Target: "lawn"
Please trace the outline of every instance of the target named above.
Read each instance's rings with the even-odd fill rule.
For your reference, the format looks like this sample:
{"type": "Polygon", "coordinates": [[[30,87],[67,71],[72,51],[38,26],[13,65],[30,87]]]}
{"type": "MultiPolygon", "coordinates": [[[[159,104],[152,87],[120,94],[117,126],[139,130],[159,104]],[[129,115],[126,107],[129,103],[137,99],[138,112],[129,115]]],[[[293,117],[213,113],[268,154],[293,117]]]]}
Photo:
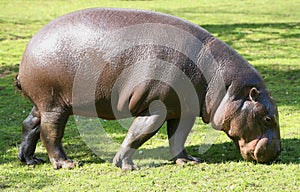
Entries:
{"type": "MultiPolygon", "coordinates": [[[[94,0],[86,1],[28,1],[14,0],[8,1],[0,0],[0,155],[0,191],[178,191],[300,191],[300,185],[300,37],[300,0],[257,0],[233,1],[217,0],[133,1],[98,1],[94,0]],[[123,172],[118,168],[114,167],[111,162],[89,148],[80,135],[73,117],[69,120],[63,141],[68,156],[83,165],[71,170],[53,170],[48,159],[46,151],[40,142],[37,147],[36,154],[46,160],[45,164],[33,167],[21,165],[17,158],[18,148],[21,141],[21,123],[31,110],[31,103],[15,92],[13,86],[13,78],[17,71],[24,50],[31,37],[44,25],[53,19],[68,12],[91,7],[116,7],[145,9],[167,13],[183,18],[203,27],[235,49],[259,70],[264,78],[275,99],[279,109],[282,143],[282,152],[277,161],[270,164],[257,164],[243,160],[232,142],[223,133],[211,130],[206,126],[199,119],[194,127],[186,149],[205,161],[197,165],[176,166],[164,158],[160,158],[160,154],[167,151],[165,127],[139,150],[135,158],[135,163],[140,166],[139,170],[131,172],[123,172]],[[209,147],[205,148],[204,136],[217,137],[209,147]]],[[[116,141],[121,141],[127,132],[114,121],[100,121],[108,134],[116,141]]]]}

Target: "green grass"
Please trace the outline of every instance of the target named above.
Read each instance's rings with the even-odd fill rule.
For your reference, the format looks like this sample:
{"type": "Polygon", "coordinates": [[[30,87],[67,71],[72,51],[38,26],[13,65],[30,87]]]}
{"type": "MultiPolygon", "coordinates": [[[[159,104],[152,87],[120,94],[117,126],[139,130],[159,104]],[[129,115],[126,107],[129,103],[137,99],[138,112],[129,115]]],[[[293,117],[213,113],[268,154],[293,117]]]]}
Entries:
{"type": "MultiPolygon", "coordinates": [[[[0,0],[0,153],[0,190],[9,191],[145,191],[266,191],[300,191],[300,69],[299,48],[300,40],[300,23],[299,0],[282,1],[256,0],[234,1],[217,0],[155,1],[22,1],[13,0],[8,1],[0,0]],[[148,155],[138,155],[135,162],[142,167],[137,171],[124,173],[109,162],[105,162],[91,151],[80,137],[73,118],[68,123],[65,136],[63,142],[69,157],[77,161],[81,161],[85,164],[72,170],[53,170],[48,159],[46,164],[34,167],[21,165],[16,157],[21,139],[21,123],[31,109],[31,105],[29,101],[14,93],[13,82],[13,76],[18,70],[18,66],[27,42],[44,25],[51,20],[66,13],[89,7],[123,7],[153,10],[167,13],[181,17],[202,26],[235,49],[255,66],[263,76],[279,107],[282,142],[282,152],[278,160],[270,165],[256,164],[243,161],[233,143],[222,132],[217,132],[218,138],[205,154],[198,154],[197,151],[205,133],[205,127],[199,120],[191,135],[191,140],[188,144],[188,150],[203,159],[204,163],[197,165],[176,166],[165,160],[156,158],[153,152],[168,150],[164,144],[166,137],[164,129],[150,141],[145,144],[141,150],[148,155]]],[[[101,121],[106,130],[119,142],[124,138],[126,131],[119,128],[116,122],[101,121]]],[[[40,142],[37,148],[37,156],[47,159],[47,153],[40,142]]]]}

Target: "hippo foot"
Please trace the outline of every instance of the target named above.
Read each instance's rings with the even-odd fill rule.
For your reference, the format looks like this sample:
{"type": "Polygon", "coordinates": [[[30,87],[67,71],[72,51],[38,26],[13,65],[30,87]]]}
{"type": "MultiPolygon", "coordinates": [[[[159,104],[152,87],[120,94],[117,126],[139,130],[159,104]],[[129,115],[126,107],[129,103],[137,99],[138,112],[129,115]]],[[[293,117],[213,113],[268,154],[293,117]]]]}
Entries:
{"type": "Polygon", "coordinates": [[[45,160],[44,160],[40,158],[38,158],[34,156],[26,158],[19,158],[23,164],[28,165],[36,165],[40,164],[45,163],[45,160]]]}
{"type": "Polygon", "coordinates": [[[175,157],[172,160],[178,165],[183,165],[187,163],[196,164],[198,164],[202,162],[202,160],[196,157],[194,157],[190,155],[189,156],[186,150],[185,150],[183,151],[175,157]]]}
{"type": "Polygon", "coordinates": [[[121,160],[121,159],[114,158],[113,162],[115,166],[119,167],[123,170],[121,171],[130,171],[137,170],[138,168],[132,161],[132,160],[125,159],[121,160]]]}
{"type": "Polygon", "coordinates": [[[58,169],[62,168],[73,169],[76,167],[76,163],[69,159],[65,160],[54,160],[54,159],[51,161],[54,169],[58,169]]]}

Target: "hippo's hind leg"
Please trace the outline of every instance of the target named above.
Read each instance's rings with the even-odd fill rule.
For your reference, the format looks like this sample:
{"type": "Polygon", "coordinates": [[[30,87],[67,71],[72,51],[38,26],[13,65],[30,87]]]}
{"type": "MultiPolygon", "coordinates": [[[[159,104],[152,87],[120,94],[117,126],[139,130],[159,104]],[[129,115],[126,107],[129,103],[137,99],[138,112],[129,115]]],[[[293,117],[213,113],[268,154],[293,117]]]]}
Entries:
{"type": "Polygon", "coordinates": [[[168,120],[167,123],[167,129],[168,135],[171,154],[173,157],[174,162],[176,162],[176,164],[184,164],[188,162],[197,163],[201,162],[201,160],[195,157],[189,155],[184,147],[185,142],[190,132],[195,120],[195,118],[189,117],[191,118],[187,118],[168,120]]]}
{"type": "Polygon", "coordinates": [[[44,162],[45,161],[41,159],[34,156],[35,148],[36,150],[36,145],[40,137],[40,123],[41,117],[40,119],[40,114],[36,107],[33,107],[32,111],[30,113],[27,118],[23,121],[22,134],[22,140],[19,151],[18,157],[23,164],[32,165],[39,164],[44,162]]]}
{"type": "Polygon", "coordinates": [[[54,169],[65,168],[69,168],[71,169],[75,167],[75,163],[72,160],[68,159],[64,151],[61,143],[64,133],[65,126],[67,122],[69,116],[69,112],[65,110],[57,109],[55,109],[51,111],[43,112],[41,110],[41,139],[48,153],[49,158],[54,168],[54,169]]]}
{"type": "Polygon", "coordinates": [[[149,112],[144,112],[144,113],[135,118],[135,119],[130,127],[126,136],[122,144],[120,149],[115,156],[113,160],[113,163],[117,166],[121,168],[125,171],[129,170],[133,170],[137,167],[133,164],[132,157],[137,148],[139,147],[156,133],[165,121],[165,117],[159,114],[149,114],[149,112]]]}

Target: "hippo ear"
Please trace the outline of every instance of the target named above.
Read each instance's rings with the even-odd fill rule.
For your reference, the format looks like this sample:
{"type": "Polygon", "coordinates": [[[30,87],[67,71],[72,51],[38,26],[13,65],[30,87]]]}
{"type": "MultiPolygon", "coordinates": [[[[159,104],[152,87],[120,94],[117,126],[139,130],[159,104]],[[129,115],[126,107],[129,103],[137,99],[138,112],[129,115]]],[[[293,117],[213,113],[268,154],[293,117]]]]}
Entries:
{"type": "Polygon", "coordinates": [[[249,97],[251,101],[257,101],[259,97],[259,91],[254,87],[252,88],[251,89],[249,93],[249,97]]]}

